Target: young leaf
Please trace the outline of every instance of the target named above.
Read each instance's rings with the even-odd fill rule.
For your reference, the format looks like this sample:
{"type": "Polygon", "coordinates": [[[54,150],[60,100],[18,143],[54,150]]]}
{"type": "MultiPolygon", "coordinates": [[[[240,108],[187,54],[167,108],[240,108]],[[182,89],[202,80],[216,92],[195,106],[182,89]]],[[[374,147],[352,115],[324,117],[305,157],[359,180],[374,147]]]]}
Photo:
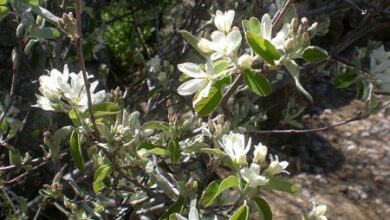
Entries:
{"type": "Polygon", "coordinates": [[[4,5],[7,4],[8,0],[0,0],[0,5],[4,5]]]}
{"type": "Polygon", "coordinates": [[[143,129],[162,130],[160,131],[169,132],[170,128],[168,123],[163,121],[148,121],[150,122],[146,122],[143,126],[143,129]]]}
{"type": "Polygon", "coordinates": [[[229,219],[230,220],[247,220],[249,216],[249,207],[245,204],[241,206],[229,219]]]}
{"type": "Polygon", "coordinates": [[[272,89],[271,90],[271,86],[269,82],[266,78],[261,75],[257,74],[252,70],[250,69],[246,69],[243,74],[244,74],[244,80],[245,84],[249,87],[249,89],[255,93],[260,96],[266,96],[270,94],[272,89]]]}
{"type": "Polygon", "coordinates": [[[182,198],[180,198],[168,208],[168,209],[160,218],[160,220],[168,220],[170,215],[174,213],[178,213],[180,214],[184,206],[184,198],[180,197],[182,198]]]}
{"type": "Polygon", "coordinates": [[[256,34],[252,32],[246,32],[246,35],[247,41],[249,45],[253,50],[253,51],[261,57],[271,65],[275,65],[275,60],[279,60],[281,56],[278,50],[267,40],[263,38],[258,34],[256,34]]]}
{"type": "Polygon", "coordinates": [[[260,34],[261,32],[261,24],[259,20],[255,17],[252,17],[248,20],[243,20],[242,23],[244,30],[244,32],[254,32],[252,33],[260,34]]]}
{"type": "Polygon", "coordinates": [[[165,156],[170,155],[168,151],[165,149],[158,147],[155,148],[147,150],[147,153],[156,155],[161,156],[165,156]]]}
{"type": "Polygon", "coordinates": [[[101,118],[105,116],[114,115],[115,115],[121,111],[120,107],[114,103],[108,102],[102,102],[104,103],[99,103],[92,106],[92,110],[96,118],[101,118]]]}
{"type": "Polygon", "coordinates": [[[79,136],[80,135],[76,132],[78,131],[73,131],[71,135],[70,142],[70,152],[74,162],[76,166],[79,170],[84,171],[85,167],[84,164],[84,160],[82,155],[80,143],[79,136]]]}
{"type": "Polygon", "coordinates": [[[204,194],[202,197],[202,205],[206,207],[212,204],[212,203],[217,197],[219,195],[226,190],[230,188],[238,187],[239,185],[239,181],[237,177],[235,176],[230,176],[226,178],[219,184],[218,183],[214,181],[211,183],[209,185],[206,189],[204,194]]]}
{"type": "Polygon", "coordinates": [[[272,220],[272,212],[270,207],[266,201],[260,197],[254,197],[253,200],[263,216],[263,219],[266,220],[272,220]]]}
{"type": "Polygon", "coordinates": [[[203,89],[201,90],[195,95],[193,105],[194,108],[197,113],[202,116],[206,116],[212,113],[219,105],[222,99],[222,93],[221,88],[215,85],[208,85],[203,89]]]}
{"type": "Polygon", "coordinates": [[[290,183],[287,181],[277,177],[269,177],[269,180],[265,186],[266,187],[281,191],[293,194],[295,194],[299,191],[298,190],[292,183],[290,183]]]}
{"type": "Polygon", "coordinates": [[[283,64],[290,74],[294,79],[297,89],[303,94],[305,95],[310,102],[311,103],[313,103],[313,99],[311,95],[304,89],[299,80],[299,76],[300,72],[298,65],[296,64],[294,60],[289,60],[283,63],[283,64]]]}
{"type": "Polygon", "coordinates": [[[199,40],[197,38],[187,31],[183,30],[182,30],[179,32],[183,38],[187,40],[187,41],[197,52],[203,56],[203,57],[208,58],[208,55],[199,49],[198,44],[199,40]]]}
{"type": "Polygon", "coordinates": [[[170,158],[172,162],[172,163],[176,163],[180,157],[180,152],[181,154],[180,147],[179,143],[175,139],[171,139],[168,144],[168,148],[170,156],[170,158]]]}
{"type": "Polygon", "coordinates": [[[111,169],[110,165],[106,164],[103,165],[97,168],[94,174],[94,176],[93,189],[95,193],[99,192],[103,187],[103,181],[109,174],[111,170],[111,169]]]}
{"type": "Polygon", "coordinates": [[[308,62],[319,62],[324,60],[327,59],[328,55],[327,51],[319,47],[315,46],[307,46],[309,47],[305,48],[302,54],[302,58],[308,62]]]}

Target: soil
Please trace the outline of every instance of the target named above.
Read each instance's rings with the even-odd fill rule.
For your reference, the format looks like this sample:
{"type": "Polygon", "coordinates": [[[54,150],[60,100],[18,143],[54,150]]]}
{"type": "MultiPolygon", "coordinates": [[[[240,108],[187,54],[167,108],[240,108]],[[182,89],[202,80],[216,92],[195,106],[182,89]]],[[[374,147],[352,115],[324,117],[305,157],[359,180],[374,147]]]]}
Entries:
{"type": "MultiPolygon", "coordinates": [[[[269,202],[274,215],[274,219],[301,219],[302,210],[310,210],[314,201],[318,204],[324,204],[328,206],[327,217],[331,219],[377,220],[390,219],[390,115],[383,111],[364,120],[354,122],[322,132],[313,134],[301,134],[287,135],[289,145],[283,146],[278,154],[288,159],[290,163],[289,169],[292,170],[291,175],[287,177],[299,188],[299,192],[296,196],[278,192],[264,192],[264,198],[269,202]]],[[[349,104],[332,109],[326,109],[317,115],[304,117],[305,127],[314,128],[349,119],[359,112],[364,106],[362,102],[352,100],[349,104]]]]}

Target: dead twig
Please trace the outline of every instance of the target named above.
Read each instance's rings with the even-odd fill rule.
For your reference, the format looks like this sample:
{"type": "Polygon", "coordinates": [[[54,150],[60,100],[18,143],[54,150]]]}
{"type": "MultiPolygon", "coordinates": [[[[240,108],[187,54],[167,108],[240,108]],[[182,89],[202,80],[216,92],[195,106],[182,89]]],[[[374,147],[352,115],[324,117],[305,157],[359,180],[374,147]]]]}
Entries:
{"type": "Polygon", "coordinates": [[[324,131],[340,126],[347,124],[354,121],[358,121],[367,118],[367,116],[363,115],[361,112],[359,113],[353,117],[347,120],[337,123],[327,126],[319,128],[307,129],[298,130],[294,129],[278,130],[253,130],[249,131],[250,133],[263,134],[293,134],[312,133],[324,131]]]}

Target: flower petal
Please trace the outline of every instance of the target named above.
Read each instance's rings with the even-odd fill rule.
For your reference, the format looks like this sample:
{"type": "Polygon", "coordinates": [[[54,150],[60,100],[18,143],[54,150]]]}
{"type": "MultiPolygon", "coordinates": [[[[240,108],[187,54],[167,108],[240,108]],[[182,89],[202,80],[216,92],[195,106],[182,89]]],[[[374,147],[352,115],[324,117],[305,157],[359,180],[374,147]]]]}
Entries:
{"type": "Polygon", "coordinates": [[[180,85],[180,86],[177,90],[180,95],[184,96],[191,95],[198,91],[199,89],[205,85],[205,80],[203,79],[191,79],[193,80],[189,80],[180,85]]]}
{"type": "Polygon", "coordinates": [[[261,21],[261,29],[262,37],[267,40],[271,40],[272,30],[272,22],[271,18],[269,14],[264,14],[261,21]]]}
{"type": "Polygon", "coordinates": [[[242,37],[239,30],[237,29],[233,29],[227,36],[226,40],[227,42],[226,54],[229,55],[241,44],[242,37]]]}
{"type": "Polygon", "coordinates": [[[206,75],[197,64],[191,63],[181,63],[183,64],[178,64],[178,69],[185,74],[190,77],[195,78],[204,78],[206,75]]]}

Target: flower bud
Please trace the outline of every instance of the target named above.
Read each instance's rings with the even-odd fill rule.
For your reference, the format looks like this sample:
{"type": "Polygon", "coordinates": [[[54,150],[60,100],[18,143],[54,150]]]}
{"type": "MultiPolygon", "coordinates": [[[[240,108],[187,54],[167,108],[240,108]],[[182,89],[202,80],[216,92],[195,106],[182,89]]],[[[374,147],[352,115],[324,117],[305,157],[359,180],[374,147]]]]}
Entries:
{"type": "Polygon", "coordinates": [[[305,17],[304,16],[301,20],[302,25],[307,26],[308,22],[308,19],[305,17]]]}
{"type": "Polygon", "coordinates": [[[308,32],[305,32],[302,36],[302,48],[305,48],[310,45],[310,37],[308,32]]]}
{"type": "Polygon", "coordinates": [[[262,164],[265,160],[267,153],[267,147],[261,143],[259,143],[259,144],[255,146],[253,162],[257,163],[258,164],[262,164]]]}
{"type": "Polygon", "coordinates": [[[241,68],[246,69],[250,68],[252,65],[252,59],[250,55],[249,54],[245,54],[240,57],[239,56],[238,63],[238,64],[241,68]]]}
{"type": "Polygon", "coordinates": [[[79,37],[77,31],[77,22],[72,13],[72,12],[67,13],[69,14],[64,13],[62,17],[58,21],[58,25],[67,35],[71,40],[76,41],[79,37]]]}
{"type": "Polygon", "coordinates": [[[276,175],[281,173],[285,173],[290,174],[285,170],[289,163],[286,161],[281,161],[281,163],[276,155],[274,159],[272,156],[272,155],[270,156],[271,162],[265,172],[269,175],[276,175]]]}
{"type": "Polygon", "coordinates": [[[213,51],[211,49],[210,46],[210,41],[206,39],[202,38],[201,38],[197,45],[201,51],[205,53],[209,53],[213,51]]]}
{"type": "Polygon", "coordinates": [[[296,34],[298,27],[298,20],[295,16],[291,21],[290,27],[290,31],[294,34],[296,34]]]}
{"type": "Polygon", "coordinates": [[[289,38],[285,41],[284,46],[285,51],[287,54],[292,52],[294,48],[294,40],[293,38],[289,38]]]}

